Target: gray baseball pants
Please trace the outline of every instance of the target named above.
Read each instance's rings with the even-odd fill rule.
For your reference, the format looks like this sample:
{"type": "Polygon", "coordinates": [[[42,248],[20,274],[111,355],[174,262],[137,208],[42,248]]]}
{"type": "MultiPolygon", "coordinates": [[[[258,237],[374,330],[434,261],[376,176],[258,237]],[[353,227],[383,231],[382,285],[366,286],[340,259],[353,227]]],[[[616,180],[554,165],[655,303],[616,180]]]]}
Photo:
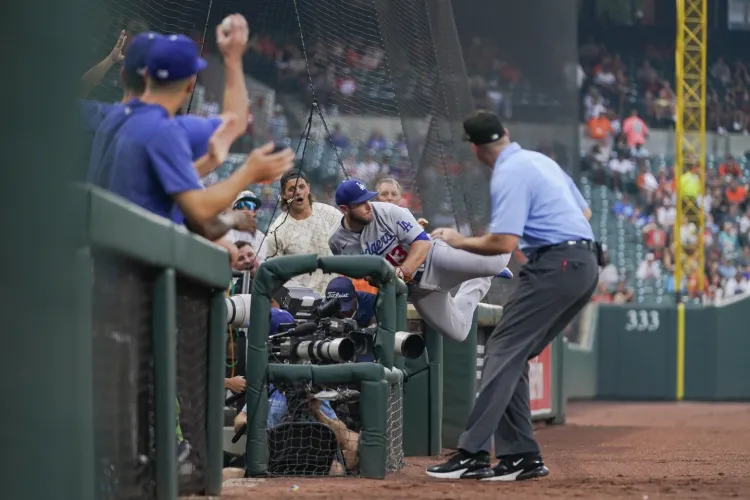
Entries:
{"type": "Polygon", "coordinates": [[[458,447],[472,454],[482,451],[490,452],[490,438],[494,435],[495,453],[498,457],[539,452],[539,447],[533,435],[529,396],[528,361],[541,353],[590,300],[598,282],[599,269],[595,252],[579,246],[553,248],[531,258],[520,271],[517,286],[505,307],[501,321],[487,341],[485,363],[479,394],[468,420],[466,429],[459,439],[458,447]]]}
{"type": "Polygon", "coordinates": [[[410,299],[416,310],[427,324],[449,338],[462,342],[469,334],[477,305],[489,291],[493,277],[504,270],[510,259],[510,254],[495,256],[482,256],[454,248],[441,240],[436,240],[426,262],[423,281],[428,288],[414,287],[410,292],[410,299]],[[458,292],[452,298],[450,291],[460,284],[458,292]]]}

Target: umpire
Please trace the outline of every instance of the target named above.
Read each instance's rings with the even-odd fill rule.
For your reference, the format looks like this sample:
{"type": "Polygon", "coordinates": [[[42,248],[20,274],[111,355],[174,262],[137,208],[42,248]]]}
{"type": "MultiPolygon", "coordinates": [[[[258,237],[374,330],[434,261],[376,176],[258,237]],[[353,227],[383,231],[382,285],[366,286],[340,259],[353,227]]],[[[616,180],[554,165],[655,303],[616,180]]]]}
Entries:
{"type": "Polygon", "coordinates": [[[492,216],[488,232],[481,237],[464,237],[452,229],[436,229],[431,236],[442,239],[453,247],[482,255],[496,255],[511,252],[518,246],[529,259],[519,273],[517,286],[506,304],[502,320],[487,341],[485,365],[480,391],[464,432],[459,439],[459,451],[446,462],[426,469],[431,477],[508,481],[530,479],[546,476],[549,472],[542,459],[539,446],[533,435],[529,396],[529,360],[540,354],[589,301],[598,283],[598,263],[601,253],[577,199],[580,195],[556,162],[541,154],[524,149],[510,140],[498,117],[489,112],[477,112],[463,122],[466,137],[480,162],[493,168],[491,183],[492,216]],[[494,468],[490,463],[490,439],[494,433],[495,455],[500,461],[494,468]]]}

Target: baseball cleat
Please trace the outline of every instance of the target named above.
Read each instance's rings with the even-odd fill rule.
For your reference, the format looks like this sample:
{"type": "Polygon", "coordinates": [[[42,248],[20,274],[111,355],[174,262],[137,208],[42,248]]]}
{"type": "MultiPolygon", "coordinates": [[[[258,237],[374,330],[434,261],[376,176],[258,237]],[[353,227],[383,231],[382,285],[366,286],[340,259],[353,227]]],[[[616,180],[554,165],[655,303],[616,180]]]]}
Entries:
{"type": "Polygon", "coordinates": [[[496,275],[497,278],[510,279],[512,279],[514,276],[512,272],[509,268],[506,267],[503,271],[496,275]]]}
{"type": "Polygon", "coordinates": [[[502,458],[498,464],[492,468],[493,475],[489,477],[483,477],[478,479],[485,481],[517,481],[526,480],[544,477],[549,474],[549,470],[544,464],[541,456],[531,457],[519,457],[510,457],[502,458]]]}
{"type": "Polygon", "coordinates": [[[481,470],[493,471],[490,468],[490,458],[488,453],[482,452],[472,455],[462,451],[459,451],[450,456],[447,461],[441,464],[430,467],[426,470],[427,475],[431,477],[443,479],[457,479],[464,478],[465,473],[481,470]]]}

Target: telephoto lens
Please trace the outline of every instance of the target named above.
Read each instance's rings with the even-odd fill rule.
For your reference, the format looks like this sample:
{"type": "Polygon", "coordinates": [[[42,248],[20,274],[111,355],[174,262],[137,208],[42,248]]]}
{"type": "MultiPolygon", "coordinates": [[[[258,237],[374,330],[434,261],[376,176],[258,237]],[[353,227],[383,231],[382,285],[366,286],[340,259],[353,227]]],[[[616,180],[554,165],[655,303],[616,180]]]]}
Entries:
{"type": "Polygon", "coordinates": [[[339,338],[331,340],[307,341],[300,342],[297,346],[295,353],[299,359],[303,361],[345,363],[353,360],[356,352],[356,347],[353,341],[348,338],[339,338]]]}
{"type": "Polygon", "coordinates": [[[408,359],[416,359],[423,355],[426,345],[424,339],[421,334],[409,332],[399,331],[395,333],[394,351],[396,355],[402,356],[408,359]]]}
{"type": "Polygon", "coordinates": [[[251,305],[251,294],[238,294],[225,299],[227,311],[227,324],[237,328],[243,328],[249,326],[251,305]]]}

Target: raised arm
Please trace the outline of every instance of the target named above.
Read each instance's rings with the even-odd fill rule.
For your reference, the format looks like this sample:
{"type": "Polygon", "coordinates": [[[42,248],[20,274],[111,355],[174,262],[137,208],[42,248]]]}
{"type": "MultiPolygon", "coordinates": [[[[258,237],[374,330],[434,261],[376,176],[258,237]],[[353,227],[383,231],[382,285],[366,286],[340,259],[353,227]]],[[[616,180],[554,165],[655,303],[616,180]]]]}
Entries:
{"type": "Polygon", "coordinates": [[[86,72],[81,78],[81,85],[79,93],[79,97],[84,98],[95,88],[100,84],[106,74],[116,63],[120,63],[125,59],[122,51],[127,38],[126,30],[122,30],[116,43],[109,55],[86,72]]]}
{"type": "Polygon", "coordinates": [[[246,86],[242,59],[247,47],[249,32],[247,20],[241,14],[231,14],[216,29],[217,45],[224,59],[225,77],[222,112],[234,113],[239,118],[231,127],[231,131],[235,134],[233,140],[243,134],[247,126],[248,114],[248,94],[246,86]],[[226,27],[230,28],[228,32],[224,31],[226,27]]]}

